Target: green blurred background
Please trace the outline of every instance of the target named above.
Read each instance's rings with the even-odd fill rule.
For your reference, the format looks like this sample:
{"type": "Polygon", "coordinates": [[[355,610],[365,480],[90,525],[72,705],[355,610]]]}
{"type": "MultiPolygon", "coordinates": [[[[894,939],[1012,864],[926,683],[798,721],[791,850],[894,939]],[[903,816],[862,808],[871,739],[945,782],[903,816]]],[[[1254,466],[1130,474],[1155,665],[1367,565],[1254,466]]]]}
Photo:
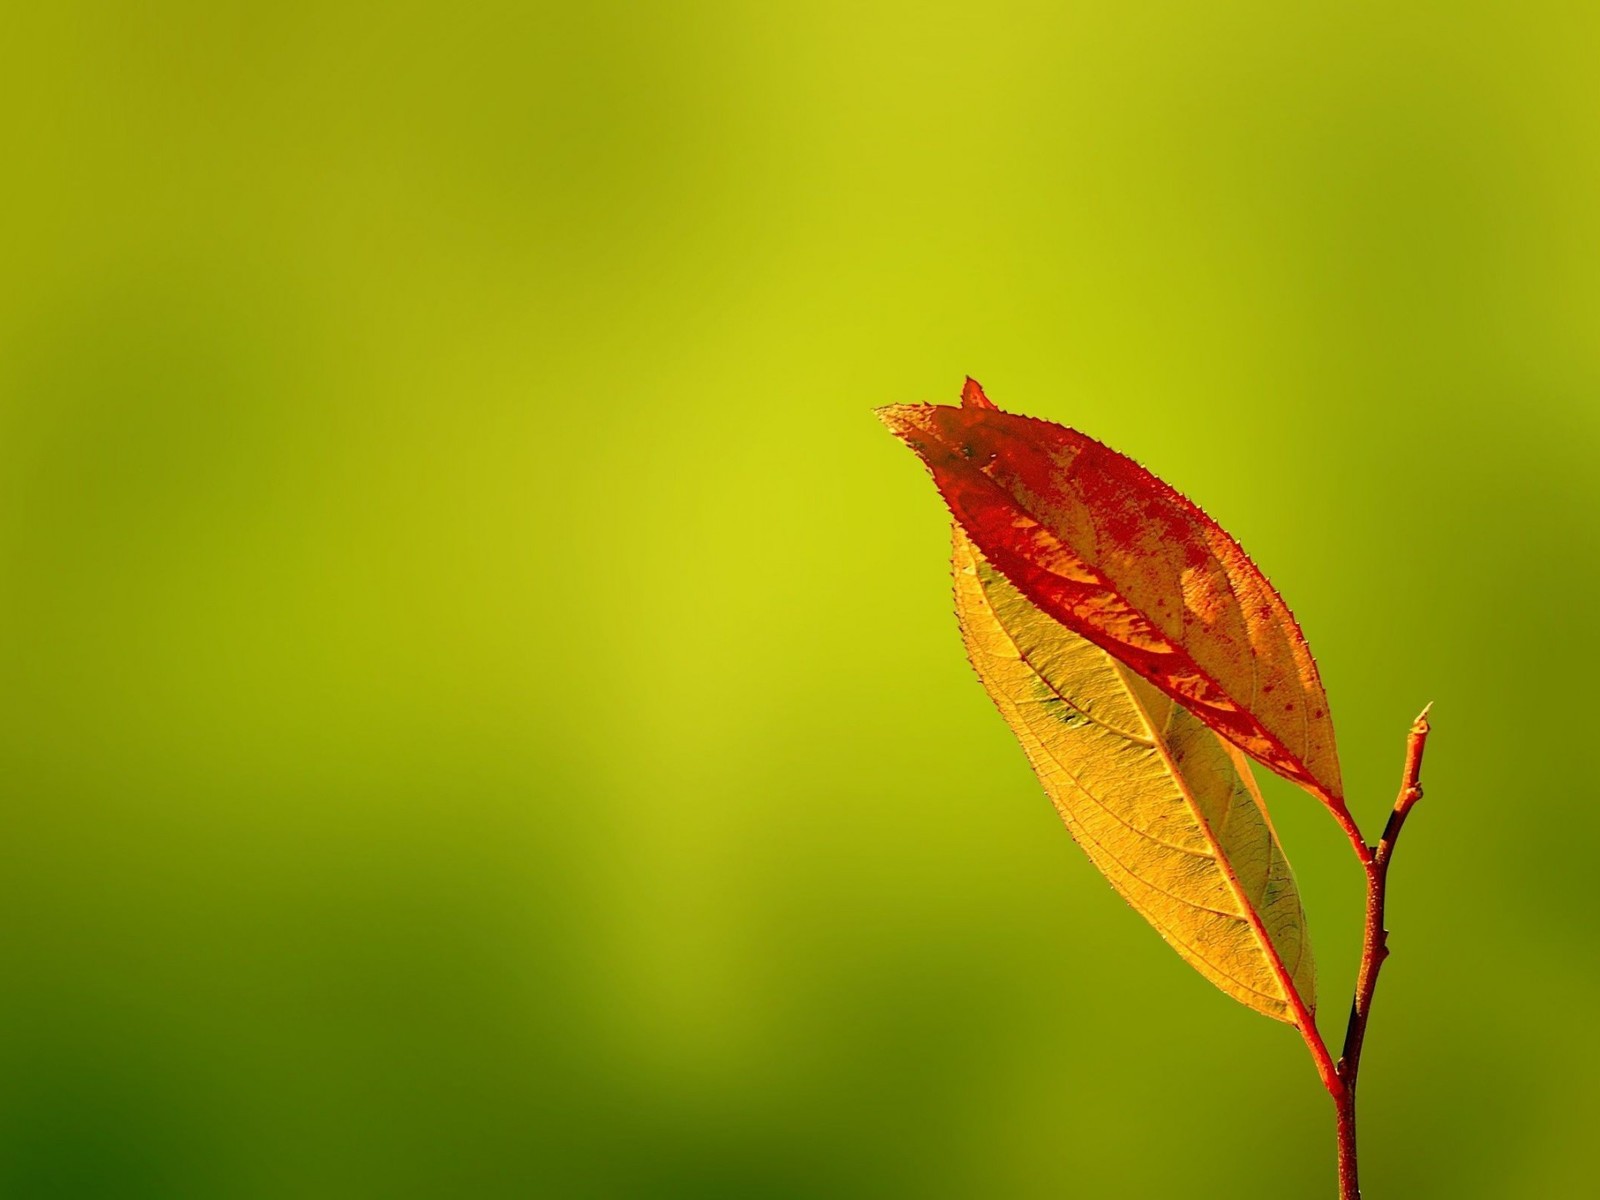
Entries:
{"type": "MultiPolygon", "coordinates": [[[[1216,994],[1113,896],[1068,839],[964,662],[949,608],[944,512],[922,471],[870,416],[885,401],[954,400],[968,371],[1004,406],[1083,427],[1170,478],[1239,536],[1293,604],[1324,666],[1355,811],[1375,830],[1392,797],[1409,719],[1436,700],[1427,794],[1401,846],[1390,905],[1395,934],[1363,1072],[1364,1168],[1374,1198],[1591,1195],[1600,1062],[1592,611],[1600,572],[1600,16],[1591,4],[368,4],[12,4],[0,57],[6,185],[0,196],[0,748],[5,802],[0,877],[0,1195],[33,1198],[737,1198],[1332,1197],[1332,1113],[1295,1034],[1216,994]]],[[[1359,934],[1359,875],[1331,820],[1289,787],[1268,787],[1311,911],[1329,1032],[1341,1026],[1359,934]]]]}

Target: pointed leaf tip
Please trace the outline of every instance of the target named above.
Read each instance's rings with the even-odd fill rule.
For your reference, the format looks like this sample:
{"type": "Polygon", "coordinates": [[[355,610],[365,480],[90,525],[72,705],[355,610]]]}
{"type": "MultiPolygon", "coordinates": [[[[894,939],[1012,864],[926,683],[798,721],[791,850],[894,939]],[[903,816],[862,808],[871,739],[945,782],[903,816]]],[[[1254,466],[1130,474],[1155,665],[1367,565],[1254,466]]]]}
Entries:
{"type": "Polygon", "coordinates": [[[935,435],[933,413],[937,406],[926,404],[890,404],[875,409],[874,413],[889,431],[915,449],[935,435]]]}
{"type": "Polygon", "coordinates": [[[986,395],[980,383],[970,376],[966,376],[961,398],[963,407],[993,410],[997,408],[986,395]]]}

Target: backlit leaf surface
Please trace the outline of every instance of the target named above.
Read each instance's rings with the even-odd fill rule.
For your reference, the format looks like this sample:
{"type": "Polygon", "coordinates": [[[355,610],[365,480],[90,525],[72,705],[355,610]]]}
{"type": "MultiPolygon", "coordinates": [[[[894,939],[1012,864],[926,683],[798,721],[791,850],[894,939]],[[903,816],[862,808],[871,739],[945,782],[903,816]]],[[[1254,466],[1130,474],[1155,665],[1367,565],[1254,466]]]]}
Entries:
{"type": "Polygon", "coordinates": [[[1186,709],[1040,610],[979,555],[958,525],[953,550],[956,607],[969,658],[998,708],[1021,742],[1040,781],[1072,835],[1114,887],[1190,963],[1221,990],[1262,1013],[1303,1028],[1310,1026],[1315,1003],[1314,965],[1297,888],[1259,797],[1246,759],[1186,709]]]}
{"type": "Polygon", "coordinates": [[[1091,641],[1194,712],[1206,724],[1270,768],[1302,785],[1338,812],[1345,806],[1327,698],[1304,636],[1285,603],[1235,541],[1195,505],[1135,462],[1074,429],[997,410],[970,379],[961,406],[897,405],[878,410],[886,425],[924,460],[952,513],[985,558],[1044,613],[1091,641]]]}

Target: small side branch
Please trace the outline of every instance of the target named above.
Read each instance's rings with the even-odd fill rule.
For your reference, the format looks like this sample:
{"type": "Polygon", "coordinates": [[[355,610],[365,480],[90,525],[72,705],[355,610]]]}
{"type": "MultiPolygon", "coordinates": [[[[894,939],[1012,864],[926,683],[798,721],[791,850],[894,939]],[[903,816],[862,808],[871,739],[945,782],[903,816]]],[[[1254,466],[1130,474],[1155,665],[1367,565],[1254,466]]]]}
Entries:
{"type": "Polygon", "coordinates": [[[1423,795],[1420,779],[1422,759],[1430,727],[1426,708],[1412,725],[1408,739],[1404,774],[1398,797],[1368,867],[1368,902],[1362,962],[1339,1069],[1351,1092],[1357,1072],[1370,1008],[1380,969],[1388,954],[1384,924],[1387,876],[1398,837],[1410,811],[1423,795]]]}
{"type": "Polygon", "coordinates": [[[1337,1109],[1341,1200],[1360,1200],[1356,1146],[1356,1087],[1364,1038],[1380,970],[1388,955],[1385,910],[1388,871],[1398,837],[1410,811],[1424,795],[1419,777],[1429,729],[1428,706],[1415,720],[1409,733],[1401,788],[1377,846],[1360,845],[1357,850],[1367,875],[1367,896],[1363,952],[1342,1054],[1336,1067],[1339,1089],[1329,1088],[1337,1109]]]}

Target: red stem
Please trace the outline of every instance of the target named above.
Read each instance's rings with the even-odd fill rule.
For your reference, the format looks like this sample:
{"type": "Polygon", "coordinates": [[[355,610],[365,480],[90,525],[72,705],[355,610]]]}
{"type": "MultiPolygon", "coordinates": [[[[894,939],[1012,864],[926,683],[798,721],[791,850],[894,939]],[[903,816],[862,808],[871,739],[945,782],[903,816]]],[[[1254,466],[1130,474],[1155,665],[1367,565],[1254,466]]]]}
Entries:
{"type": "Polygon", "coordinates": [[[1384,922],[1388,870],[1400,831],[1411,808],[1421,799],[1420,768],[1430,727],[1426,707],[1410,728],[1401,789],[1377,846],[1367,846],[1348,812],[1334,810],[1350,838],[1367,876],[1367,895],[1363,952],[1343,1049],[1330,1084],[1322,1057],[1312,1050],[1325,1085],[1336,1105],[1340,1200],[1360,1200],[1356,1138],[1356,1087],[1363,1043],[1379,973],[1388,953],[1384,922]]]}

